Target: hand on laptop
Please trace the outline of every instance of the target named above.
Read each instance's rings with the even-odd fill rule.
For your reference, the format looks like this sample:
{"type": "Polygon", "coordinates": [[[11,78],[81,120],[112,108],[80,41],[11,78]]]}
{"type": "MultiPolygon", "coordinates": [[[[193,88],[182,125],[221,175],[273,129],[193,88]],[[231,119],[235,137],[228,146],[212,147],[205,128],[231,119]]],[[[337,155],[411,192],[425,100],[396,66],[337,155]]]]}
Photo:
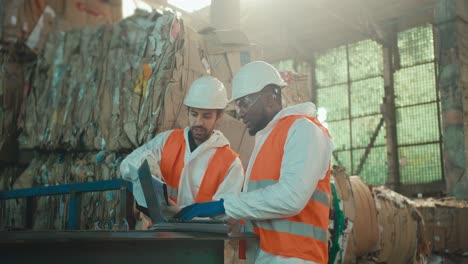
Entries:
{"type": "Polygon", "coordinates": [[[223,198],[222,200],[200,203],[196,203],[188,206],[179,211],[174,217],[176,219],[182,221],[189,220],[195,217],[211,217],[224,214],[225,210],[223,203],[223,198]]]}
{"type": "Polygon", "coordinates": [[[169,205],[164,209],[166,210],[165,215],[166,215],[172,218],[181,210],[179,206],[174,202],[170,199],[168,199],[169,203],[169,205]]]}

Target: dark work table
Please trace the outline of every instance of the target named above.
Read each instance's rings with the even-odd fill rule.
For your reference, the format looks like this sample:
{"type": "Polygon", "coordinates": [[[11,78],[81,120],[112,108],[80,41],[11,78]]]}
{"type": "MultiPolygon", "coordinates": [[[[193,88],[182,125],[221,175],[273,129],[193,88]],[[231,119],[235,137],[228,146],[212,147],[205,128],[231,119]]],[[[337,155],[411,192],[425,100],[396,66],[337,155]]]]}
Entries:
{"type": "Polygon", "coordinates": [[[166,232],[144,231],[0,231],[0,253],[1,263],[113,263],[187,263],[224,263],[224,240],[256,239],[254,234],[246,233],[229,236],[225,234],[192,232],[166,232]]]}

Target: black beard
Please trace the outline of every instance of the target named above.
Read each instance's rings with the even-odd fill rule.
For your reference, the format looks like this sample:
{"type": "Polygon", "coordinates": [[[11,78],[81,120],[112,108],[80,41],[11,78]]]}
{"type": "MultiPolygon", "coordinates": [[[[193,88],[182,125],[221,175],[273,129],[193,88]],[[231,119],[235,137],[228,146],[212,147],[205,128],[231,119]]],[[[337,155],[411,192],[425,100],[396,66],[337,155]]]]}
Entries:
{"type": "Polygon", "coordinates": [[[270,120],[265,116],[263,116],[258,122],[257,124],[249,129],[249,135],[253,136],[256,135],[257,132],[265,128],[271,120],[270,120]]]}
{"type": "Polygon", "coordinates": [[[193,138],[201,142],[202,142],[206,141],[209,137],[210,136],[206,133],[205,134],[204,136],[200,137],[198,137],[194,134],[192,129],[198,128],[196,129],[202,129],[206,132],[207,132],[207,131],[204,127],[198,126],[194,126],[192,127],[191,128],[191,133],[193,138]]]}

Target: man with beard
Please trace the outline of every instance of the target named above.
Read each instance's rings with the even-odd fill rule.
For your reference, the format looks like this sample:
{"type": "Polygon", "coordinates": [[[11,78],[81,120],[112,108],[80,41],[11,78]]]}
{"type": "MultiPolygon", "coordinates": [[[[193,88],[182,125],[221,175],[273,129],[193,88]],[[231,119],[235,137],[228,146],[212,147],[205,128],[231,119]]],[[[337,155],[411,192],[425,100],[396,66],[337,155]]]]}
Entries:
{"type": "Polygon", "coordinates": [[[327,130],[317,119],[315,105],[311,103],[300,104],[282,109],[281,88],[286,85],[275,68],[266,62],[258,61],[243,66],[233,79],[233,100],[236,104],[238,115],[246,125],[251,135],[255,135],[255,146],[246,171],[246,179],[242,193],[232,193],[223,195],[219,200],[191,205],[181,210],[175,217],[182,220],[198,217],[209,217],[225,214],[231,218],[248,220],[246,226],[258,235],[259,242],[250,242],[247,246],[247,263],[328,263],[328,235],[330,196],[330,162],[333,146],[327,130]]]}
{"type": "Polygon", "coordinates": [[[224,85],[215,78],[206,76],[198,79],[193,82],[184,100],[184,105],[188,106],[189,120],[189,126],[184,129],[175,129],[158,134],[150,141],[135,150],[123,160],[120,169],[123,178],[129,180],[136,176],[129,171],[131,167],[139,167],[145,159],[147,159],[152,172],[162,178],[166,183],[171,204],[171,212],[176,213],[183,207],[198,202],[204,202],[219,199],[223,194],[240,192],[243,184],[244,177],[242,164],[237,154],[229,147],[229,142],[221,132],[214,129],[224,115],[223,111],[228,101],[224,85]]]}

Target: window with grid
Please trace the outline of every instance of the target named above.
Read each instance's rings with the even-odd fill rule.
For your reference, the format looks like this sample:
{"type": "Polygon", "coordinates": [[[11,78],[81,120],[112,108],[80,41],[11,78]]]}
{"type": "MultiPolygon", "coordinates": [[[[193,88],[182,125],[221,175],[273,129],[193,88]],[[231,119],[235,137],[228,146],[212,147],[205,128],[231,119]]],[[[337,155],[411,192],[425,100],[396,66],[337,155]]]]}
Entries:
{"type": "Polygon", "coordinates": [[[348,174],[358,174],[367,182],[371,184],[384,184],[387,176],[385,137],[385,129],[381,120],[380,106],[384,92],[382,46],[373,41],[368,40],[343,46],[330,50],[318,57],[316,63],[317,99],[319,118],[329,128],[335,147],[332,163],[345,166],[348,174]],[[368,147],[372,141],[374,146],[368,147]]]}
{"type": "MultiPolygon", "coordinates": [[[[332,163],[346,166],[348,174],[359,174],[367,183],[376,185],[385,183],[387,178],[386,134],[384,125],[379,126],[381,119],[380,107],[384,94],[382,46],[373,41],[368,40],[339,47],[325,52],[318,57],[316,63],[317,99],[319,118],[329,128],[335,147],[332,163]],[[368,148],[372,138],[375,138],[373,146],[368,148]]],[[[432,27],[427,25],[398,33],[399,69],[394,75],[394,84],[396,100],[397,132],[397,141],[400,166],[400,178],[402,184],[419,184],[442,180],[441,138],[439,100],[437,95],[432,27]]]]}
{"type": "Polygon", "coordinates": [[[436,86],[436,66],[434,53],[433,32],[431,25],[425,25],[398,33],[398,43],[400,68],[394,75],[395,101],[396,105],[398,154],[400,163],[400,180],[402,184],[417,184],[428,183],[442,180],[443,161],[441,155],[440,103],[436,86]]]}

